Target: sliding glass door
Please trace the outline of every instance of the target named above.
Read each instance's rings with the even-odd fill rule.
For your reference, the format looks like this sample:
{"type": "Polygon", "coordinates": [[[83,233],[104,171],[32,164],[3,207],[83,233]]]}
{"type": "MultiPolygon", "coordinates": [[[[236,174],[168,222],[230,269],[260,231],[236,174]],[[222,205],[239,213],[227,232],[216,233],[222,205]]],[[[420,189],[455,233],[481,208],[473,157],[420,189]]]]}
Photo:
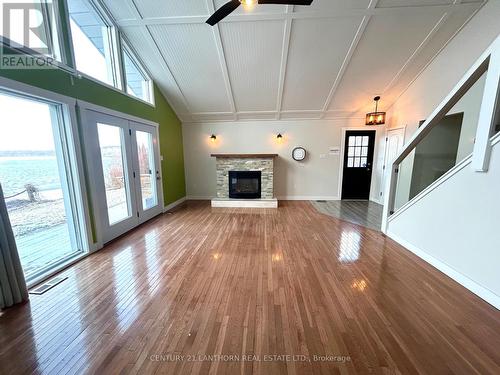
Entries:
{"type": "Polygon", "coordinates": [[[155,126],[134,122],[118,117],[90,110],[85,110],[85,146],[87,150],[90,178],[93,182],[94,196],[93,200],[100,233],[103,243],[108,242],[162,212],[161,187],[157,130],[155,126]]]}
{"type": "Polygon", "coordinates": [[[62,106],[58,104],[0,91],[0,111],[2,118],[0,125],[0,180],[5,196],[5,200],[24,272],[28,283],[46,273],[53,271],[62,264],[84,253],[79,227],[76,202],[80,200],[75,183],[78,179],[77,171],[71,168],[74,163],[71,150],[71,137],[68,133],[69,129],[65,126],[62,106]]]}

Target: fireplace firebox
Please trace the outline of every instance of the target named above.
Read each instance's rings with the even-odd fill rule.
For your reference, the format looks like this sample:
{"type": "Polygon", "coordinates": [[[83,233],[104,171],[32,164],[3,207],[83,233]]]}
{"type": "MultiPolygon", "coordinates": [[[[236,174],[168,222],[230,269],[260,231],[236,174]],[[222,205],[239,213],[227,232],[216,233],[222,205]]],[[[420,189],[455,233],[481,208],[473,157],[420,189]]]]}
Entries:
{"type": "Polygon", "coordinates": [[[229,171],[229,197],[239,199],[261,199],[261,171],[229,171]]]}

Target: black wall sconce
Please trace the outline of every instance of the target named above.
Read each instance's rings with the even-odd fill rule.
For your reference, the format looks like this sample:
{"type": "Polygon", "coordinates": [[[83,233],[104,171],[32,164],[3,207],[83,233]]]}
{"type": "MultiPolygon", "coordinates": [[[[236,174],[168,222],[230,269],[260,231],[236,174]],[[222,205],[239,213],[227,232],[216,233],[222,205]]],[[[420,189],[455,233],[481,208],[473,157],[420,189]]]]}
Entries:
{"type": "Polygon", "coordinates": [[[216,142],[217,138],[216,135],[212,134],[210,138],[210,139],[213,143],[216,142]]]}
{"type": "Polygon", "coordinates": [[[283,135],[280,133],[278,133],[276,137],[276,138],[278,142],[282,142],[283,140],[283,135]]]}

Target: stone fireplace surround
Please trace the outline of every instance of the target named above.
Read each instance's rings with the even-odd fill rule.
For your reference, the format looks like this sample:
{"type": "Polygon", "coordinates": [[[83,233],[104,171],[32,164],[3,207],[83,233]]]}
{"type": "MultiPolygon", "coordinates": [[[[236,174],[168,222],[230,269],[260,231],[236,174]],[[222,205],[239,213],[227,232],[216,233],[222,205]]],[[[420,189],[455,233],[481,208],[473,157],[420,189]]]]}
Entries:
{"type": "Polygon", "coordinates": [[[212,207],[263,207],[274,208],[278,206],[277,200],[274,196],[274,159],[279,156],[276,154],[212,154],[211,156],[216,158],[217,197],[212,200],[212,207]],[[261,199],[235,199],[229,198],[229,171],[261,171],[261,199]]]}

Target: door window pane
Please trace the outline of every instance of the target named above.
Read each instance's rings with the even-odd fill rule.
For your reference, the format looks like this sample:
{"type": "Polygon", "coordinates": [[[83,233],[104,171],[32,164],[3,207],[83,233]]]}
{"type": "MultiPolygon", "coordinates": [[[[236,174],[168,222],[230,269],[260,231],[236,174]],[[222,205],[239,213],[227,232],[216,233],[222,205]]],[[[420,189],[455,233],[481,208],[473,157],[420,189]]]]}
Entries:
{"type": "Polygon", "coordinates": [[[123,133],[121,128],[116,126],[98,123],[98,137],[101,156],[105,187],[107,209],[109,222],[112,225],[125,219],[130,217],[130,209],[129,205],[127,180],[126,175],[126,162],[124,156],[124,146],[123,133]]]}
{"type": "Polygon", "coordinates": [[[125,72],[127,89],[127,93],[148,102],[152,103],[151,86],[151,81],[149,77],[144,73],[144,69],[140,68],[129,50],[126,47],[123,51],[124,66],[125,72]]]}
{"type": "Polygon", "coordinates": [[[85,0],[68,0],[68,8],[74,53],[77,70],[99,80],[117,87],[114,71],[113,47],[111,41],[111,28],[104,21],[91,5],[85,0]]]}
{"type": "Polygon", "coordinates": [[[137,146],[137,150],[139,162],[140,178],[140,185],[142,200],[143,211],[149,209],[157,205],[156,177],[156,173],[154,157],[153,139],[151,134],[147,132],[138,131],[136,132],[137,146]]]}
{"type": "Polygon", "coordinates": [[[65,176],[72,172],[66,169],[66,163],[61,153],[62,143],[61,138],[58,134],[60,126],[56,114],[58,110],[56,106],[26,98],[0,93],[0,111],[2,118],[0,125],[0,181],[24,272],[28,281],[53,268],[57,263],[81,253],[81,247],[77,244],[71,201],[65,176]]]}

